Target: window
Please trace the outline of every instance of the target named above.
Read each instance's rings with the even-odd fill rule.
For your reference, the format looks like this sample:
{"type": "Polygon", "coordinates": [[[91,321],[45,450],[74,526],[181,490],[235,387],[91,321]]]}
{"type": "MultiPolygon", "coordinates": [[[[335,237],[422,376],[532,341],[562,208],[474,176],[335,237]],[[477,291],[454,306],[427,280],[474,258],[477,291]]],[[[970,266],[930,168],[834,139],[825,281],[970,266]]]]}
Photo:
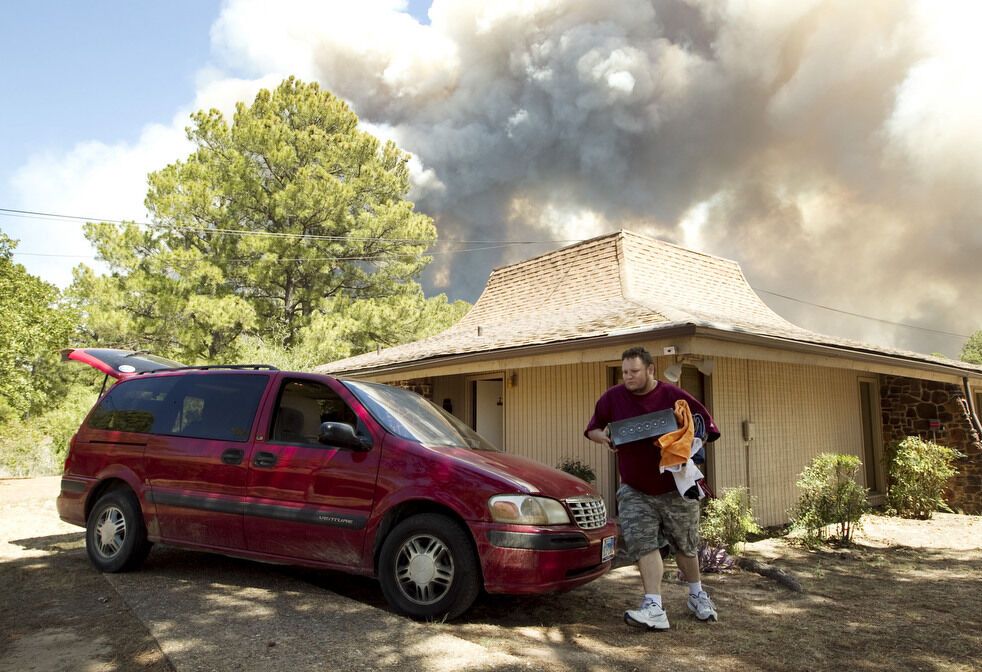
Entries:
{"type": "Polygon", "coordinates": [[[172,395],[176,414],[167,434],[206,439],[243,442],[248,440],[259,403],[268,381],[268,376],[259,374],[210,374],[182,376],[172,395]]]}
{"type": "Polygon", "coordinates": [[[284,384],[270,434],[273,442],[319,445],[320,426],[322,422],[340,422],[358,428],[358,418],[336,392],[326,385],[306,380],[294,380],[284,384]]]}
{"type": "Polygon", "coordinates": [[[470,448],[476,450],[499,452],[495,447],[460,420],[414,392],[385,385],[355,381],[344,381],[345,385],[368,409],[372,416],[389,431],[401,437],[417,441],[426,445],[440,445],[470,448]]]}
{"type": "Polygon", "coordinates": [[[269,376],[248,374],[208,374],[199,375],[134,378],[114,386],[91,415],[88,423],[91,428],[144,433],[150,433],[242,442],[248,440],[257,408],[269,376]]]}
{"type": "Polygon", "coordinates": [[[97,407],[90,415],[87,423],[90,428],[97,429],[144,433],[149,433],[160,426],[162,419],[168,415],[165,400],[178,379],[173,377],[153,378],[134,379],[115,386],[101,399],[97,407]]]}

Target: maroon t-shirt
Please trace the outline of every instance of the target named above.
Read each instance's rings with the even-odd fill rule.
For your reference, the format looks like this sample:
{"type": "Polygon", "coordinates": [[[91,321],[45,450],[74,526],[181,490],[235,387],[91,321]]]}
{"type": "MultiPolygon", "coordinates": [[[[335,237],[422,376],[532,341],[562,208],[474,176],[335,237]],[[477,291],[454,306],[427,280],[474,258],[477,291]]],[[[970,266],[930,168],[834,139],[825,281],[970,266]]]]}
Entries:
{"type": "MultiPolygon", "coordinates": [[[[637,395],[627,390],[622,383],[607,390],[597,401],[594,413],[585,431],[585,435],[594,429],[604,429],[610,422],[629,419],[640,415],[673,408],[677,399],[686,399],[692,413],[701,415],[706,425],[707,441],[715,441],[721,434],[705,407],[687,392],[671,383],[659,381],[654,389],[643,395],[637,395]]],[[[621,481],[642,492],[652,495],[657,495],[676,490],[673,474],[659,472],[660,450],[656,439],[645,439],[621,445],[617,450],[619,470],[621,481]]]]}

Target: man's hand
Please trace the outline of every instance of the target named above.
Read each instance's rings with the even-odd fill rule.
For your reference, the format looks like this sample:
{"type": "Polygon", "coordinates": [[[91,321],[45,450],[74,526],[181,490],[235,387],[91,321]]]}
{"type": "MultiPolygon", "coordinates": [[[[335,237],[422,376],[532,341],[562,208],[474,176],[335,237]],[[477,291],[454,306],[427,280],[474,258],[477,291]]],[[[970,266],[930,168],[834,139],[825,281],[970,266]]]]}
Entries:
{"type": "Polygon", "coordinates": [[[594,429],[587,433],[587,437],[592,441],[603,445],[611,451],[616,452],[617,448],[613,445],[611,440],[605,430],[599,429],[594,429]]]}

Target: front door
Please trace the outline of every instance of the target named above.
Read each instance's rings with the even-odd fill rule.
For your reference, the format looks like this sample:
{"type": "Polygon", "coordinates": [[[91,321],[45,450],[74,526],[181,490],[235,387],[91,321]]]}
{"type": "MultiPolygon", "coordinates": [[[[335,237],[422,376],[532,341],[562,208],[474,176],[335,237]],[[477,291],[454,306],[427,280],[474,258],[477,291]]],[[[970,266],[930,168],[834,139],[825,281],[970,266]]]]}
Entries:
{"type": "Polygon", "coordinates": [[[289,558],[303,558],[341,566],[360,565],[366,525],[372,509],[381,445],[376,445],[366,451],[321,444],[318,439],[321,422],[350,423],[361,436],[368,436],[368,430],[338,392],[325,382],[308,378],[290,378],[282,382],[265,442],[256,444],[249,466],[249,503],[244,521],[248,550],[289,558]]]}
{"type": "Polygon", "coordinates": [[[500,449],[504,449],[504,412],[503,382],[501,378],[496,379],[476,380],[472,382],[473,417],[472,428],[492,445],[500,449]]]}

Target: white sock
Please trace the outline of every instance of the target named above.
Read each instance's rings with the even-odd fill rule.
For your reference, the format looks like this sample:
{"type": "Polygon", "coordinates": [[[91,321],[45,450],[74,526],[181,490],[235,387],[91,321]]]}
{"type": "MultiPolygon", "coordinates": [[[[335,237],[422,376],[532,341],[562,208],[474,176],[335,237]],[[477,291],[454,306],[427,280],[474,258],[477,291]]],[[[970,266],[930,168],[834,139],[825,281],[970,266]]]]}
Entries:
{"type": "Polygon", "coordinates": [[[696,582],[691,582],[688,584],[689,588],[689,594],[696,596],[703,590],[702,586],[701,581],[696,582]]]}
{"type": "Polygon", "coordinates": [[[660,609],[662,606],[662,600],[660,594],[650,594],[646,593],[642,602],[643,605],[646,602],[654,602],[660,609]]]}

